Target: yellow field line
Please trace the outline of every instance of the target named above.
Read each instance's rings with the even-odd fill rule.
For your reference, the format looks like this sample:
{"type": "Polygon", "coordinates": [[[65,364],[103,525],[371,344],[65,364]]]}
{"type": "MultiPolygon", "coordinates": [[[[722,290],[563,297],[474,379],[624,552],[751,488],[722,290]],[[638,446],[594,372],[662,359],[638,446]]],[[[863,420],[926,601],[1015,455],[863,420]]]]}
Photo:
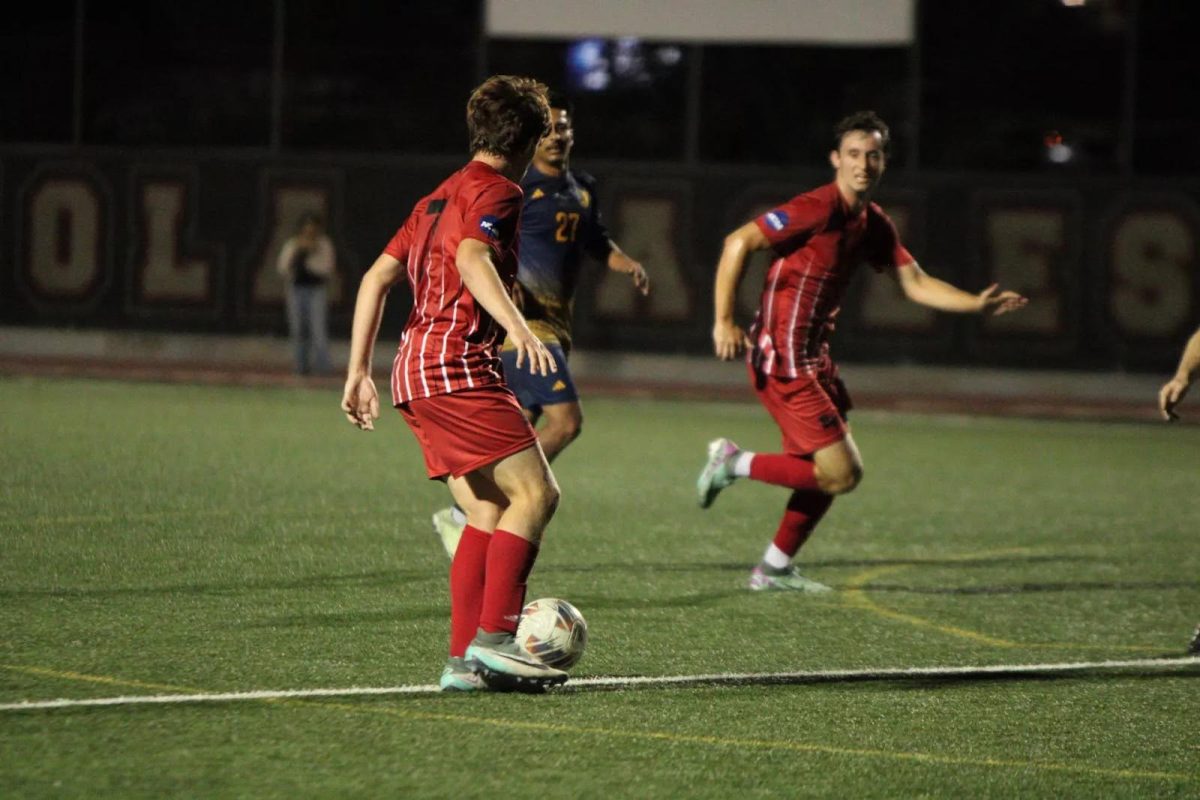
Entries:
{"type": "Polygon", "coordinates": [[[572,725],[568,724],[476,717],[465,715],[405,710],[368,705],[356,705],[326,701],[299,700],[292,703],[321,706],[353,712],[382,713],[419,721],[447,722],[560,735],[565,734],[722,747],[760,753],[763,749],[815,754],[914,762],[935,765],[1024,769],[1126,779],[1143,779],[1194,782],[1198,776],[1189,774],[1096,767],[1070,764],[990,758],[967,758],[932,753],[893,751],[869,748],[856,748],[772,739],[753,739],[676,733],[669,731],[644,731],[572,725]]]}
{"type": "MultiPolygon", "coordinates": [[[[18,515],[0,517],[0,522],[7,524],[26,524],[43,526],[56,525],[70,525],[135,521],[150,522],[169,519],[238,516],[250,516],[275,515],[309,517],[322,515],[322,511],[302,511],[294,508],[266,509],[262,508],[248,509],[205,509],[201,508],[145,512],[115,513],[111,512],[57,516],[40,516],[26,517],[18,515]]],[[[368,513],[332,508],[323,511],[325,515],[337,515],[342,516],[368,513]]]]}
{"type": "Polygon", "coordinates": [[[0,668],[9,671],[72,681],[177,692],[202,693],[204,690],[167,684],[151,683],[68,671],[58,670],[34,666],[27,666],[0,664],[0,668]]]}
{"type": "Polygon", "coordinates": [[[846,605],[853,608],[859,608],[886,618],[906,623],[918,627],[930,628],[951,635],[1002,648],[1015,648],[1024,647],[1021,643],[994,637],[959,627],[940,624],[924,618],[886,608],[877,604],[865,595],[870,583],[879,578],[907,570],[912,565],[892,565],[867,570],[852,577],[848,587],[843,593],[846,605]]]}
{"type": "MultiPolygon", "coordinates": [[[[1102,645],[1059,643],[1025,643],[1000,638],[963,628],[938,623],[925,618],[884,607],[869,598],[866,593],[870,588],[869,584],[882,577],[911,569],[913,564],[879,566],[863,571],[851,577],[846,588],[840,594],[843,606],[867,611],[887,618],[1000,648],[1055,649],[1148,652],[1157,652],[1163,648],[1140,645],[1102,645]]],[[[959,555],[946,558],[948,562],[976,560],[1011,555],[1028,554],[1034,551],[1027,548],[1010,548],[959,555]]]]}

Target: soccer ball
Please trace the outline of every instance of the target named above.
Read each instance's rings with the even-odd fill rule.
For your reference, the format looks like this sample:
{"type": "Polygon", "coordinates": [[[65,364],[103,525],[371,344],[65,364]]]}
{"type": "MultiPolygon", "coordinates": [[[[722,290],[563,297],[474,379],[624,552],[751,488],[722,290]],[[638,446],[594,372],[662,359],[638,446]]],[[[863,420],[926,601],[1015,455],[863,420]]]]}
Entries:
{"type": "Polygon", "coordinates": [[[568,669],[577,663],[583,655],[587,641],[587,623],[578,610],[567,601],[555,598],[541,598],[528,603],[522,611],[516,634],[518,644],[544,664],[559,669],[568,669]]]}

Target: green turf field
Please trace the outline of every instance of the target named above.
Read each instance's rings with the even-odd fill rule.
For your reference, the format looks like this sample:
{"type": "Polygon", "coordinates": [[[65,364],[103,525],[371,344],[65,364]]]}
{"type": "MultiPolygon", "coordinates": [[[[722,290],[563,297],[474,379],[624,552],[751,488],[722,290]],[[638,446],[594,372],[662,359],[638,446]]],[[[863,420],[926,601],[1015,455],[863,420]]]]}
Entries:
{"type": "MultiPolygon", "coordinates": [[[[776,430],[756,405],[591,399],[584,434],[555,465],[565,495],[530,583],[531,596],[566,596],[589,618],[591,642],[576,677],[686,675],[1110,661],[1181,655],[1200,612],[1200,428],[858,414],[853,423],[868,469],[861,489],[838,502],[804,553],[807,574],[839,590],[825,597],[748,593],[743,582],[775,527],[785,491],[742,481],[704,512],[696,508],[693,485],[708,439],[720,433],[758,450],[775,447],[776,430]]],[[[436,682],[448,631],[447,562],[428,522],[445,489],[424,480],[420,453],[399,418],[388,413],[373,434],[357,432],[339,415],[337,393],[9,378],[0,381],[0,702],[203,692],[424,685],[436,682]]],[[[562,691],[545,696],[413,694],[0,712],[0,796],[493,797],[1200,797],[1200,666],[1031,676],[928,677],[562,691]]]]}

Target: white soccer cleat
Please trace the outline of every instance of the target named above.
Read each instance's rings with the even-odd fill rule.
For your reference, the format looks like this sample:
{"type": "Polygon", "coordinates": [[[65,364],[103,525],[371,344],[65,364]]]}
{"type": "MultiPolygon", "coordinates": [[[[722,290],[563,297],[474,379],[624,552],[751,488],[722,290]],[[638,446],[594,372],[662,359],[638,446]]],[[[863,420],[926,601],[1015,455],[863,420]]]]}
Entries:
{"type": "Polygon", "coordinates": [[[782,574],[774,575],[765,572],[760,564],[752,570],[747,587],[753,591],[792,591],[817,594],[833,592],[832,588],[826,585],[802,576],[792,567],[782,574]]]}
{"type": "Polygon", "coordinates": [[[439,537],[448,556],[453,559],[465,525],[457,521],[454,516],[454,511],[452,507],[439,510],[433,514],[432,521],[435,532],[439,537]]]}
{"type": "Polygon", "coordinates": [[[697,494],[699,506],[707,509],[723,489],[731,485],[736,479],[733,470],[733,464],[742,451],[734,442],[725,438],[719,438],[708,443],[708,458],[697,480],[697,494]]]}

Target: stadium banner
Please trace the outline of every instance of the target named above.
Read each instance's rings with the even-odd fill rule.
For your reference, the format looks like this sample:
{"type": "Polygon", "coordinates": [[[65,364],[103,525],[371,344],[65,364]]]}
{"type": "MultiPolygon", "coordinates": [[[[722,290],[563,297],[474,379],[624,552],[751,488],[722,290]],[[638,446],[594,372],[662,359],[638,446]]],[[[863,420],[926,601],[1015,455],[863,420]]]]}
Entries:
{"type": "Polygon", "coordinates": [[[488,35],[497,38],[535,39],[542,38],[565,39],[637,37],[642,39],[689,42],[783,43],[852,46],[907,46],[914,41],[914,0],[746,0],[734,4],[723,0],[689,0],[684,14],[679,3],[647,3],[642,0],[486,0],[485,28],[488,35]]]}
{"type": "MultiPolygon", "coordinates": [[[[346,337],[358,281],[421,196],[461,163],[457,159],[355,158],[292,161],[256,155],[22,149],[0,152],[0,324],[155,331],[283,334],[282,287],[274,265],[280,246],[306,211],[324,215],[338,254],[331,323],[333,336],[346,337]]],[[[836,355],[843,360],[1169,370],[1190,330],[1200,321],[1200,181],[1078,177],[1067,185],[1056,175],[893,174],[888,176],[878,198],[925,271],[976,292],[995,281],[1031,297],[1025,312],[993,319],[937,314],[904,300],[895,281],[863,267],[850,284],[833,340],[836,355]]],[[[599,177],[598,201],[616,241],[651,272],[653,291],[643,298],[625,278],[588,261],[578,283],[575,319],[577,344],[585,349],[702,354],[710,350],[713,270],[726,233],[790,197],[828,181],[828,171],[751,168],[717,170],[617,161],[589,161],[578,165],[599,177]]],[[[746,324],[754,312],[769,257],[760,253],[750,260],[739,298],[739,318],[746,324]]],[[[411,305],[406,287],[396,287],[386,308],[384,336],[397,335],[411,305]]]]}

